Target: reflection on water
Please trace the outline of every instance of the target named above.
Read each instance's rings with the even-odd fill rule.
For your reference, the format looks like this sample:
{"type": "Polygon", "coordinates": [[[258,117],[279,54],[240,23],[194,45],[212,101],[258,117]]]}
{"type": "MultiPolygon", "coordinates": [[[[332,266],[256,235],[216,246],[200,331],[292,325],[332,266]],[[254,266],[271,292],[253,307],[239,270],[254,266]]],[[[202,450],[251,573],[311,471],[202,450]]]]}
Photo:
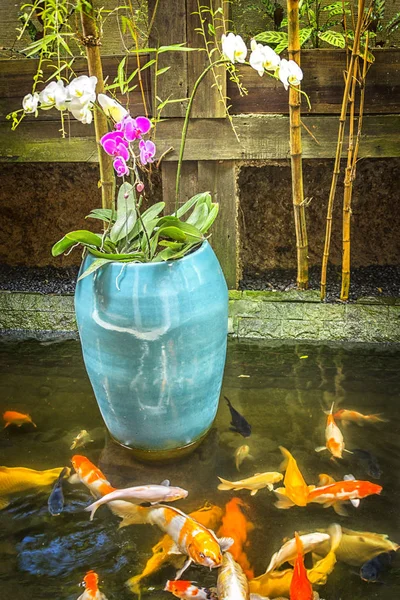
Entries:
{"type": "MultiPolygon", "coordinates": [[[[135,462],[127,451],[113,444],[107,436],[83,366],[78,342],[45,343],[4,341],[0,346],[0,409],[30,413],[38,428],[8,428],[0,433],[1,465],[46,469],[70,464],[72,439],[83,429],[88,430],[94,442],[78,450],[101,468],[115,487],[123,487],[144,483],[158,483],[167,478],[173,483],[189,490],[189,497],[175,505],[186,512],[194,511],[207,500],[223,506],[235,495],[249,503],[255,528],[249,535],[250,544],[246,552],[256,575],[263,573],[274,551],[278,550],[284,538],[297,531],[310,531],[337,522],[348,528],[389,534],[391,539],[400,542],[399,494],[400,434],[400,402],[399,347],[348,345],[334,347],[308,344],[256,343],[230,342],[223,392],[252,425],[252,435],[245,439],[229,431],[230,415],[226,402],[221,402],[215,426],[206,440],[193,455],[176,464],[149,466],[135,462]],[[364,499],[358,509],[350,507],[347,519],[317,505],[281,511],[274,507],[275,496],[265,488],[251,498],[248,491],[224,492],[217,490],[217,474],[231,480],[239,479],[234,462],[234,451],[244,443],[248,443],[253,460],[243,461],[240,476],[247,477],[258,472],[278,470],[281,460],[278,445],[284,445],[293,453],[308,484],[317,483],[319,473],[328,473],[338,480],[350,472],[360,479],[369,479],[368,462],[359,455],[348,455],[335,464],[326,452],[317,454],[314,448],[324,444],[325,410],[329,409],[334,400],[336,408],[351,408],[366,414],[383,413],[390,422],[372,426],[343,428],[346,446],[374,453],[382,473],[377,483],[383,485],[383,494],[364,499]]],[[[102,590],[109,600],[123,600],[134,597],[123,582],[140,572],[161,534],[152,526],[135,526],[117,530],[119,520],[105,507],[100,508],[92,523],[83,508],[91,502],[90,492],[82,486],[65,484],[65,511],[58,517],[51,517],[47,509],[49,490],[19,494],[0,514],[0,598],[74,600],[83,592],[79,584],[87,570],[93,569],[99,573],[102,590]]],[[[396,555],[392,570],[383,575],[384,583],[368,584],[361,581],[356,567],[337,564],[325,587],[318,589],[324,600],[384,599],[400,598],[400,555],[396,555]]],[[[145,583],[151,588],[142,597],[156,599],[172,597],[161,591],[166,579],[174,576],[174,569],[167,567],[145,583]]],[[[214,585],[216,573],[194,566],[186,574],[203,585],[214,585]]]]}

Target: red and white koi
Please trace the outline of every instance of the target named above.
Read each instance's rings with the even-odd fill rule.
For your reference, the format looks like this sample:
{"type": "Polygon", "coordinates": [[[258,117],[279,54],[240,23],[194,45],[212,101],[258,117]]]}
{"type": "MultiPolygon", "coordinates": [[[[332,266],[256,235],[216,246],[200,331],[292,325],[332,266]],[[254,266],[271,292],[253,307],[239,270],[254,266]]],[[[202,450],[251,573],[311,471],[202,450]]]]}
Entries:
{"type": "Polygon", "coordinates": [[[346,514],[341,507],[342,502],[350,501],[354,507],[358,507],[361,499],[374,494],[380,494],[382,487],[374,483],[367,481],[356,480],[353,475],[345,475],[343,481],[340,481],[319,487],[317,487],[310,491],[308,497],[308,503],[316,503],[323,504],[324,508],[332,506],[337,514],[345,516],[346,514]]]}
{"type": "Polygon", "coordinates": [[[202,587],[198,587],[194,582],[183,580],[167,580],[164,590],[172,593],[174,596],[183,600],[218,600],[215,592],[208,588],[202,587]]]}
{"type": "Polygon", "coordinates": [[[99,590],[98,585],[98,575],[92,570],[85,575],[84,579],[85,591],[81,594],[77,600],[107,600],[106,596],[99,590]]]}
{"type": "Polygon", "coordinates": [[[366,415],[353,410],[341,409],[334,414],[334,419],[340,420],[344,424],[342,425],[347,425],[348,423],[353,422],[362,427],[366,423],[370,423],[374,424],[382,422],[388,422],[388,419],[382,418],[380,414],[376,414],[366,415]]]}
{"type": "Polygon", "coordinates": [[[334,402],[328,415],[327,422],[325,432],[326,446],[322,446],[315,448],[316,452],[320,452],[326,449],[330,451],[333,457],[341,458],[344,451],[350,452],[347,450],[345,450],[345,445],[344,441],[343,436],[339,428],[336,424],[334,419],[333,412],[334,402]]]}

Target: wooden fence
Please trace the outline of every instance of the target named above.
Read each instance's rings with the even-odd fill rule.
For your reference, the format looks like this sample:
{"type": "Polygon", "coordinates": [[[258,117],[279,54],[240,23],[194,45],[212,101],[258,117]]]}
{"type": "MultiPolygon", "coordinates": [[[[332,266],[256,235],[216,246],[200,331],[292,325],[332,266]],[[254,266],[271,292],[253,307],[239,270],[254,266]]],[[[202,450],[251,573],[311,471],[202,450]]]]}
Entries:
{"type": "MultiPolygon", "coordinates": [[[[210,190],[222,209],[214,227],[213,244],[224,270],[230,288],[235,288],[240,277],[237,176],[239,167],[247,161],[262,161],[287,159],[289,155],[289,131],[287,95],[281,84],[265,76],[261,78],[252,68],[244,67],[240,70],[243,84],[249,93],[241,97],[235,84],[227,79],[221,70],[222,93],[230,97],[232,120],[239,137],[238,141],[224,112],[220,97],[211,75],[201,84],[192,111],[183,164],[180,203],[200,190],[210,190]]],[[[97,153],[93,129],[72,120],[68,122],[68,139],[61,139],[59,131],[60,125],[54,110],[41,112],[39,118],[28,117],[15,132],[10,132],[10,122],[5,120],[5,115],[21,106],[21,98],[29,92],[36,64],[34,60],[0,60],[0,162],[97,162],[97,153]]],[[[343,71],[345,67],[345,53],[338,50],[307,50],[302,52],[303,88],[309,96],[312,106],[310,112],[303,105],[303,149],[305,158],[333,158],[335,152],[339,110],[343,91],[343,71]]],[[[360,157],[400,157],[400,50],[378,50],[367,81],[366,105],[360,157]]],[[[175,0],[168,3],[169,10],[160,12],[155,24],[151,43],[164,45],[183,42],[193,47],[201,47],[201,40],[195,30],[199,24],[196,0],[175,0]]],[[[175,175],[186,101],[168,104],[162,114],[165,120],[157,125],[156,135],[157,147],[160,154],[172,147],[162,162],[162,180],[164,199],[169,207],[173,206],[175,194],[175,175]]],[[[191,52],[187,53],[162,53],[159,67],[171,65],[170,70],[158,79],[157,94],[160,98],[187,98],[193,85],[207,63],[206,53],[191,52]]],[[[121,56],[104,57],[104,72],[113,79],[121,56]]],[[[130,94],[129,105],[132,114],[142,113],[143,109],[141,95],[136,90],[130,94]]],[[[145,70],[144,84],[146,98],[151,107],[153,88],[150,73],[145,70]]],[[[86,61],[80,57],[73,65],[77,74],[86,73],[86,61]]],[[[133,55],[127,70],[137,67],[133,55]]],[[[149,0],[150,10],[155,0],[149,0]]]]}

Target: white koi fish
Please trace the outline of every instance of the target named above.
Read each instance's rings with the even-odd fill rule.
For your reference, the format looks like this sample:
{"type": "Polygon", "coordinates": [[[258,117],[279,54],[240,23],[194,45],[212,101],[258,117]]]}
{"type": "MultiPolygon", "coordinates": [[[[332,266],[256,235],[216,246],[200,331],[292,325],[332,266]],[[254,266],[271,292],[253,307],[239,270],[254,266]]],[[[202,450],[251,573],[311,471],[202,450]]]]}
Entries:
{"type": "MultiPolygon", "coordinates": [[[[294,561],[297,555],[296,539],[294,538],[284,543],[280,550],[273,555],[266,571],[268,573],[276,569],[286,562],[294,561]]],[[[314,550],[323,543],[330,539],[329,533],[315,532],[299,536],[303,546],[304,554],[314,550]]]]}
{"type": "Polygon", "coordinates": [[[229,552],[225,552],[223,556],[222,566],[220,568],[218,573],[217,588],[217,592],[219,600],[249,600],[250,596],[248,581],[242,569],[229,552]]]}
{"type": "Polygon", "coordinates": [[[263,473],[258,473],[251,477],[241,480],[232,482],[222,478],[218,477],[221,482],[218,486],[218,490],[237,490],[244,489],[251,490],[251,496],[255,495],[259,490],[267,487],[271,492],[273,489],[273,484],[282,480],[283,478],[282,473],[276,472],[267,472],[263,473]]]}

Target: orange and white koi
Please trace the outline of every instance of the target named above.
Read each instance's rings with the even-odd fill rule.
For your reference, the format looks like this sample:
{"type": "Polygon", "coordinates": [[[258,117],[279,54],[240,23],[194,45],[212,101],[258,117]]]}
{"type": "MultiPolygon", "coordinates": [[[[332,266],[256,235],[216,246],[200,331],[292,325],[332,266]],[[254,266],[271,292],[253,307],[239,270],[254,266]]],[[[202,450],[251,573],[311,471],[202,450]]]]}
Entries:
{"type": "Polygon", "coordinates": [[[36,424],[31,419],[30,415],[22,413],[15,411],[6,411],[3,415],[3,419],[5,423],[4,429],[11,425],[16,425],[14,426],[20,427],[23,425],[28,423],[32,425],[36,428],[36,424]]]}
{"type": "Polygon", "coordinates": [[[106,504],[113,501],[120,500],[135,504],[139,504],[144,502],[148,502],[155,504],[162,502],[170,502],[187,497],[188,491],[178,487],[170,486],[167,479],[160,485],[154,485],[156,484],[138,486],[122,489],[117,489],[105,495],[84,509],[91,512],[90,520],[93,520],[94,514],[101,505],[106,504]]]}
{"type": "Polygon", "coordinates": [[[172,593],[174,596],[183,600],[217,600],[216,594],[208,588],[202,587],[198,587],[194,582],[183,580],[167,580],[164,590],[172,593]]]}
{"type": "Polygon", "coordinates": [[[332,506],[337,514],[344,516],[341,506],[342,502],[350,501],[354,507],[358,507],[361,499],[373,494],[380,494],[383,487],[368,481],[355,480],[354,476],[348,474],[343,480],[320,487],[317,487],[310,491],[308,498],[308,503],[316,503],[323,504],[324,508],[332,506]]]}
{"type": "Polygon", "coordinates": [[[72,464],[76,473],[76,477],[73,475],[70,479],[71,483],[78,481],[84,484],[92,493],[95,497],[99,498],[116,490],[107,480],[104,474],[88,459],[84,456],[80,455],[74,455],[71,459],[72,464]]]}
{"type": "Polygon", "coordinates": [[[231,538],[235,541],[230,548],[229,551],[233,558],[242,568],[246,576],[250,579],[254,578],[254,573],[244,549],[248,544],[248,535],[254,528],[254,524],[247,519],[246,514],[249,510],[249,506],[239,498],[233,497],[226,505],[221,527],[218,531],[218,536],[231,538]]]}
{"type": "Polygon", "coordinates": [[[223,556],[223,561],[218,573],[217,586],[217,594],[219,600],[249,600],[250,598],[249,583],[239,564],[234,560],[230,552],[225,552],[223,556]]]}
{"type": "Polygon", "coordinates": [[[304,551],[302,542],[297,532],[295,532],[295,536],[297,555],[295,562],[292,580],[290,586],[290,600],[313,600],[313,591],[312,586],[308,578],[306,569],[304,565],[304,551]]]}
{"type": "Polygon", "coordinates": [[[295,505],[300,506],[306,506],[309,492],[315,486],[308,486],[305,481],[301,473],[296,461],[290,452],[285,448],[281,446],[280,449],[284,457],[284,460],[280,467],[281,470],[285,470],[284,487],[274,489],[274,493],[278,496],[278,500],[275,504],[276,507],[282,509],[287,509],[295,505]]]}
{"type": "Polygon", "coordinates": [[[342,425],[347,425],[348,423],[353,422],[362,427],[365,424],[372,423],[372,424],[388,422],[388,419],[382,418],[380,414],[365,415],[353,410],[341,409],[333,415],[334,419],[340,420],[344,424],[342,425]]]}
{"type": "Polygon", "coordinates": [[[343,451],[350,452],[347,450],[345,450],[345,445],[342,433],[339,428],[336,424],[334,419],[333,412],[334,403],[332,403],[331,409],[328,415],[326,427],[325,432],[326,446],[320,446],[314,449],[317,453],[327,449],[331,452],[332,456],[338,458],[342,458],[343,451]]]}
{"type": "Polygon", "coordinates": [[[84,579],[85,591],[81,594],[77,600],[107,600],[106,596],[99,590],[98,585],[98,575],[92,570],[85,575],[84,579]]]}

